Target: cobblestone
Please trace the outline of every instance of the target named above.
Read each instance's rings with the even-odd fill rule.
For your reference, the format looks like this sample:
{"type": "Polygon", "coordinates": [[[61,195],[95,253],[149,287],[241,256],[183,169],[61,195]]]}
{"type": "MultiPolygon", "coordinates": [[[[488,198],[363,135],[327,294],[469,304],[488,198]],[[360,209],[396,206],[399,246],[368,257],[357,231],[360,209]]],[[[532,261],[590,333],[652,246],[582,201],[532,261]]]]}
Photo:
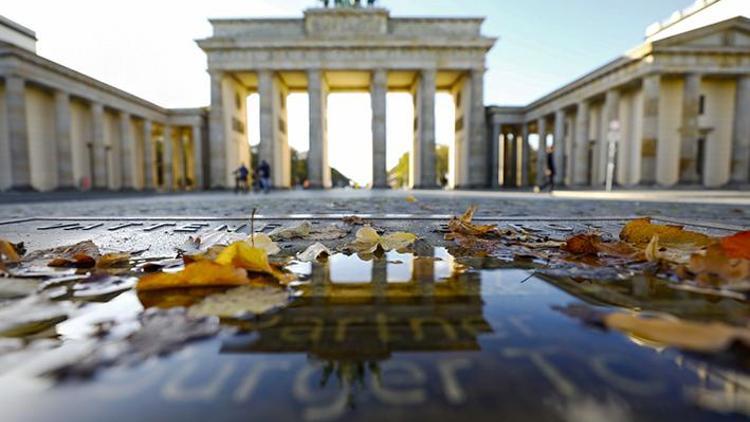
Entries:
{"type": "Polygon", "coordinates": [[[275,192],[267,195],[257,194],[239,195],[223,192],[215,192],[163,195],[127,195],[99,198],[95,194],[88,199],[57,197],[56,201],[20,202],[0,205],[0,220],[36,216],[210,216],[214,217],[248,215],[254,207],[259,214],[278,215],[305,213],[322,214],[326,213],[347,214],[359,213],[372,214],[460,214],[470,203],[479,205],[479,215],[498,217],[507,216],[522,217],[527,216],[560,217],[615,216],[647,215],[716,222],[748,227],[750,223],[750,208],[741,201],[692,203],[627,200],[578,199],[551,197],[547,195],[513,194],[490,194],[482,192],[454,192],[430,191],[424,192],[335,190],[331,191],[297,191],[275,192]],[[412,195],[417,201],[406,200],[412,195]]]}

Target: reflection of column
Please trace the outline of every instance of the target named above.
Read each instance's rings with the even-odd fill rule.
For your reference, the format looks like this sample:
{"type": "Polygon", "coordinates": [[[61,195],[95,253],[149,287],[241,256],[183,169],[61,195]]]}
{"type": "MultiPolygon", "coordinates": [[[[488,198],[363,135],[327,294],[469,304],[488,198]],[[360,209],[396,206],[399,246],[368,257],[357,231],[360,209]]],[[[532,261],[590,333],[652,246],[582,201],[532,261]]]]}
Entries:
{"type": "Polygon", "coordinates": [[[388,187],[387,179],[386,152],[386,108],[387,86],[387,72],[382,69],[377,69],[372,73],[371,90],[372,124],[373,158],[373,177],[372,188],[384,188],[388,187]]]}
{"type": "Polygon", "coordinates": [[[324,75],[320,69],[311,69],[307,71],[308,83],[309,111],[309,149],[307,162],[308,170],[308,180],[312,188],[330,188],[331,184],[330,169],[328,164],[327,125],[327,89],[324,75]]]}
{"type": "Polygon", "coordinates": [[[410,181],[413,188],[433,188],[437,187],[435,168],[435,123],[434,119],[435,107],[436,69],[423,69],[420,73],[415,94],[415,117],[416,121],[415,130],[414,145],[412,150],[410,168],[412,175],[410,181]]]}
{"type": "Polygon", "coordinates": [[[93,182],[92,186],[96,188],[108,188],[108,157],[107,148],[104,141],[104,111],[102,103],[91,103],[92,127],[92,132],[93,136],[92,140],[93,156],[92,164],[93,168],[91,172],[93,177],[93,182]]]}
{"type": "Polygon", "coordinates": [[[57,149],[57,156],[56,160],[57,170],[57,185],[58,189],[69,189],[74,187],[72,167],[73,158],[72,153],[71,119],[70,98],[67,92],[61,91],[55,91],[54,97],[55,105],[55,138],[57,149]]]}
{"type": "Polygon", "coordinates": [[[470,101],[470,114],[469,149],[470,156],[469,161],[468,177],[470,186],[475,188],[487,186],[488,173],[487,169],[489,162],[487,155],[486,140],[486,131],[484,99],[484,68],[480,69],[472,69],[470,76],[471,92],[470,101]]]}
{"type": "Polygon", "coordinates": [[[547,133],[546,124],[546,118],[543,116],[537,120],[538,145],[536,173],[536,180],[535,182],[537,186],[541,186],[545,183],[547,163],[546,138],[547,133]]]}
{"type": "Polygon", "coordinates": [[[210,76],[211,78],[211,104],[209,118],[209,140],[208,144],[209,160],[209,187],[216,188],[222,188],[226,187],[227,171],[227,148],[225,128],[225,117],[223,87],[223,81],[224,77],[223,73],[217,72],[212,72],[210,76]]]}
{"type": "Polygon", "coordinates": [[[194,173],[194,187],[197,189],[204,189],[203,160],[203,142],[200,124],[193,124],[191,127],[192,150],[194,167],[193,171],[194,173]]]}
{"type": "Polygon", "coordinates": [[[163,126],[162,160],[162,170],[164,184],[163,187],[166,190],[172,190],[174,186],[173,169],[173,152],[172,129],[169,124],[165,123],[163,126]]]}
{"type": "Polygon", "coordinates": [[[524,122],[521,128],[521,139],[518,140],[521,142],[521,182],[520,186],[529,186],[530,182],[529,177],[529,168],[530,148],[528,140],[529,135],[529,131],[528,124],[524,122]]]}
{"type": "Polygon", "coordinates": [[[15,76],[7,76],[5,82],[6,124],[8,128],[9,153],[10,187],[16,190],[26,190],[31,189],[31,170],[28,140],[27,113],[25,91],[25,79],[15,76]]]}
{"type": "Polygon", "coordinates": [[[435,262],[432,258],[432,256],[422,257],[414,256],[412,263],[412,281],[418,283],[421,297],[424,300],[432,300],[434,293],[435,274],[434,273],[435,262]]]}
{"type": "Polygon", "coordinates": [[[310,286],[313,303],[320,303],[325,302],[327,285],[330,283],[330,264],[328,260],[324,262],[312,262],[311,265],[310,286]]]}
{"type": "Polygon", "coordinates": [[[737,79],[734,119],[734,129],[732,147],[732,157],[731,178],[732,182],[743,183],[750,181],[750,75],[742,75],[737,79]]]}
{"type": "Polygon", "coordinates": [[[580,101],[577,106],[576,122],[575,139],[573,151],[573,184],[579,185],[588,184],[588,168],[589,164],[588,160],[589,142],[589,103],[586,101],[580,101]]]}
{"type": "Polygon", "coordinates": [[[681,145],[680,152],[680,182],[694,183],[700,181],[696,163],[699,133],[698,119],[700,104],[700,92],[701,76],[698,74],[685,74],[682,109],[681,145]]]}
{"type": "Polygon", "coordinates": [[[388,284],[387,275],[387,270],[388,260],[385,258],[376,258],[372,260],[373,264],[371,272],[371,277],[373,292],[376,302],[382,302],[386,301],[388,284]]]}
{"type": "MultiPolygon", "coordinates": [[[[490,187],[494,189],[498,188],[500,184],[500,174],[505,171],[505,165],[501,160],[501,151],[504,147],[504,145],[499,145],[501,128],[499,123],[493,123],[491,128],[490,143],[490,187]]],[[[502,156],[505,160],[504,150],[502,156]]]]}
{"type": "Polygon", "coordinates": [[[144,158],[143,162],[144,182],[144,189],[153,189],[155,185],[154,168],[155,161],[154,158],[154,148],[152,132],[152,123],[149,119],[144,119],[143,124],[143,152],[144,158]]]}
{"type": "Polygon", "coordinates": [[[120,112],[120,132],[121,140],[120,144],[122,160],[122,188],[131,189],[135,187],[135,170],[137,163],[134,138],[133,134],[130,114],[125,112],[120,112]]]}
{"type": "Polygon", "coordinates": [[[556,172],[555,171],[554,181],[556,185],[560,186],[564,184],[565,176],[565,166],[564,162],[565,152],[565,121],[566,117],[564,109],[560,109],[555,111],[553,140],[554,150],[554,165],[556,172]]]}
{"type": "Polygon", "coordinates": [[[658,134],[659,132],[659,107],[661,76],[657,74],[644,77],[643,82],[643,108],[642,129],[641,152],[640,156],[641,160],[640,183],[647,184],[653,184],[656,180],[658,134]]]}

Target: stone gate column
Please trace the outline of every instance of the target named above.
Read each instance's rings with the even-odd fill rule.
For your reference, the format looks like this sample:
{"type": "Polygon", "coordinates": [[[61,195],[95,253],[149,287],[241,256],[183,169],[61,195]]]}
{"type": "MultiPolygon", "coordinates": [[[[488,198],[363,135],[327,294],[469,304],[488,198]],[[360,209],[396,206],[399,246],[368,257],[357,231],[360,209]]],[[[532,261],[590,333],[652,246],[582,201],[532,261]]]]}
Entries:
{"type": "Polygon", "coordinates": [[[154,189],[155,185],[154,164],[154,148],[152,130],[152,123],[149,119],[144,119],[143,124],[143,154],[144,156],[143,165],[144,182],[143,189],[154,189]]]}
{"type": "Polygon", "coordinates": [[[732,147],[732,154],[731,181],[738,183],[746,183],[750,181],[750,75],[742,75],[737,79],[734,119],[734,125],[732,147]]]}
{"type": "Polygon", "coordinates": [[[640,179],[639,183],[648,184],[652,184],[656,182],[656,172],[659,129],[659,120],[660,116],[659,109],[661,79],[660,75],[657,74],[644,77],[642,86],[643,96],[643,110],[642,129],[640,175],[640,179]]]}
{"type": "Polygon", "coordinates": [[[470,117],[469,122],[471,126],[469,133],[469,166],[468,173],[470,187],[475,188],[484,187],[488,185],[488,171],[489,159],[487,156],[488,151],[486,143],[486,131],[484,97],[484,68],[471,69],[470,76],[471,91],[470,100],[470,117]]]}
{"type": "Polygon", "coordinates": [[[547,166],[546,139],[547,132],[546,125],[546,118],[543,116],[537,120],[537,131],[539,139],[538,146],[536,169],[536,178],[535,182],[537,186],[541,186],[545,183],[546,175],[545,175],[547,166]]]}
{"type": "Polygon", "coordinates": [[[178,127],[173,132],[173,157],[174,163],[172,167],[173,177],[173,182],[175,189],[180,190],[184,189],[186,180],[186,162],[184,138],[184,131],[182,127],[178,127]]]}
{"type": "Polygon", "coordinates": [[[700,95],[701,75],[693,73],[685,75],[684,84],[682,111],[681,139],[680,156],[680,177],[679,181],[682,183],[693,183],[700,182],[700,177],[697,171],[697,164],[696,159],[697,155],[699,132],[698,119],[700,104],[700,95]]]}
{"type": "Polygon", "coordinates": [[[435,111],[436,69],[423,69],[420,73],[415,94],[415,116],[416,120],[414,142],[410,166],[411,175],[410,182],[412,188],[436,188],[437,184],[435,168],[435,123],[434,119],[435,111]]]}
{"type": "Polygon", "coordinates": [[[585,100],[578,103],[577,108],[576,120],[575,141],[573,151],[573,184],[580,185],[588,184],[588,178],[589,164],[588,160],[589,144],[589,102],[585,100]]]}
{"type": "Polygon", "coordinates": [[[555,169],[554,183],[558,186],[563,186],[565,179],[565,165],[564,161],[565,153],[565,126],[566,114],[563,109],[555,110],[553,142],[554,148],[553,157],[555,169]]]}
{"type": "Polygon", "coordinates": [[[213,72],[210,74],[211,84],[211,101],[209,121],[208,164],[209,164],[208,185],[211,188],[223,188],[227,187],[227,154],[226,150],[228,146],[226,140],[227,135],[225,126],[226,120],[224,106],[224,97],[223,88],[224,74],[221,72],[213,72]]]}
{"type": "Polygon", "coordinates": [[[73,159],[72,152],[71,120],[70,97],[68,93],[59,90],[54,92],[55,110],[55,136],[57,151],[56,166],[57,164],[57,185],[58,189],[72,189],[74,186],[72,166],[73,159]]]}
{"type": "Polygon", "coordinates": [[[328,159],[327,118],[327,102],[328,90],[323,72],[319,69],[311,69],[307,71],[308,83],[309,111],[309,127],[310,135],[309,140],[310,144],[307,163],[308,169],[308,180],[312,188],[331,188],[331,177],[328,159]]]}
{"type": "Polygon", "coordinates": [[[373,159],[373,169],[372,188],[388,188],[386,157],[386,122],[387,72],[383,69],[377,69],[372,74],[371,89],[372,125],[373,159]]]}
{"type": "Polygon", "coordinates": [[[521,126],[521,139],[518,140],[522,142],[521,149],[521,182],[520,186],[529,186],[530,182],[529,170],[530,148],[529,141],[528,143],[529,131],[528,125],[525,121],[521,126]]]}
{"type": "MultiPolygon", "coordinates": [[[[493,189],[499,188],[500,185],[499,180],[499,176],[505,169],[505,164],[500,162],[500,150],[505,146],[499,144],[499,140],[501,131],[501,124],[492,122],[491,124],[489,144],[490,154],[490,175],[489,186],[493,189]],[[500,168],[502,163],[502,169],[500,168]]],[[[505,159],[505,154],[503,154],[503,159],[505,159]]]]}
{"type": "Polygon", "coordinates": [[[5,91],[6,121],[9,146],[10,188],[14,190],[31,190],[31,169],[27,120],[27,115],[25,91],[25,79],[15,76],[8,76],[5,80],[5,91]]]}
{"type": "Polygon", "coordinates": [[[193,171],[194,175],[194,187],[197,189],[204,189],[205,187],[203,168],[203,142],[201,128],[200,124],[193,124],[191,127],[191,133],[193,160],[194,167],[193,171]]]}
{"type": "Polygon", "coordinates": [[[610,89],[605,96],[605,102],[602,111],[602,117],[600,120],[600,135],[597,141],[596,174],[593,184],[598,185],[604,185],[606,181],[609,141],[610,124],[614,121],[619,121],[619,105],[621,96],[619,90],[615,89],[610,89]]]}
{"type": "Polygon", "coordinates": [[[137,167],[137,157],[135,143],[130,114],[126,112],[119,112],[119,119],[121,141],[120,144],[121,152],[122,188],[127,189],[131,189],[135,188],[135,170],[137,167]]]}
{"type": "Polygon", "coordinates": [[[173,162],[173,154],[172,129],[169,124],[165,123],[163,126],[162,160],[163,184],[163,189],[169,191],[174,188],[173,162]]]}
{"type": "MultiPolygon", "coordinates": [[[[285,188],[290,186],[290,174],[289,149],[287,140],[286,115],[286,89],[272,70],[260,70],[258,74],[258,87],[260,99],[260,131],[259,160],[266,160],[271,168],[271,182],[274,187],[285,188]]],[[[311,148],[313,147],[314,139],[310,138],[311,148]]]]}
{"type": "Polygon", "coordinates": [[[95,102],[91,104],[92,130],[92,147],[93,159],[91,172],[92,178],[92,187],[105,189],[109,186],[108,182],[109,176],[107,144],[105,146],[104,133],[104,118],[105,120],[103,104],[95,102]]]}

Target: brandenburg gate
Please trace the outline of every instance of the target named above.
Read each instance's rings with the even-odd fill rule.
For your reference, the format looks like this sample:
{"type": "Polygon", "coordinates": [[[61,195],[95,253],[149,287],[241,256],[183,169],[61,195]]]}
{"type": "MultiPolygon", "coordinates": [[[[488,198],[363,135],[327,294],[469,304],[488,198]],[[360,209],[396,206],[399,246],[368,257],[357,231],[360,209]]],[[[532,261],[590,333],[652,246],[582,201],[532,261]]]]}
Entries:
{"type": "Polygon", "coordinates": [[[308,8],[301,19],[212,19],[213,36],[197,41],[208,57],[208,68],[211,78],[211,101],[209,123],[208,167],[211,187],[231,186],[234,182],[233,170],[243,163],[248,163],[246,97],[257,92],[260,98],[260,133],[259,160],[265,160],[271,165],[273,186],[280,188],[291,187],[291,171],[286,98],[291,92],[307,92],[309,97],[309,132],[308,175],[310,186],[324,189],[331,186],[327,139],[327,95],[333,92],[369,92],[371,96],[373,148],[373,188],[387,187],[386,150],[386,93],[399,91],[412,93],[414,108],[413,143],[410,156],[410,186],[420,188],[433,188],[438,186],[435,163],[435,93],[440,90],[451,93],[456,104],[455,147],[451,157],[456,187],[478,187],[487,185],[489,165],[483,97],[485,56],[496,40],[481,34],[482,18],[393,18],[386,9],[371,7],[308,8]]]}

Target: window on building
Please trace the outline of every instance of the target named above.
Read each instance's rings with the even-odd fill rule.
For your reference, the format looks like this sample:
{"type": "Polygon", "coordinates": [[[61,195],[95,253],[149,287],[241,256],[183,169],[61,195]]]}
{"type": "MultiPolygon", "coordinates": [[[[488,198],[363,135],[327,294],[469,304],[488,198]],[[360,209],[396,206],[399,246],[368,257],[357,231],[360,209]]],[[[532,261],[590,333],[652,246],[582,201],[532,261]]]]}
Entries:
{"type": "Polygon", "coordinates": [[[704,115],[705,113],[705,99],[706,101],[705,95],[700,95],[699,100],[699,115],[704,115]]]}

